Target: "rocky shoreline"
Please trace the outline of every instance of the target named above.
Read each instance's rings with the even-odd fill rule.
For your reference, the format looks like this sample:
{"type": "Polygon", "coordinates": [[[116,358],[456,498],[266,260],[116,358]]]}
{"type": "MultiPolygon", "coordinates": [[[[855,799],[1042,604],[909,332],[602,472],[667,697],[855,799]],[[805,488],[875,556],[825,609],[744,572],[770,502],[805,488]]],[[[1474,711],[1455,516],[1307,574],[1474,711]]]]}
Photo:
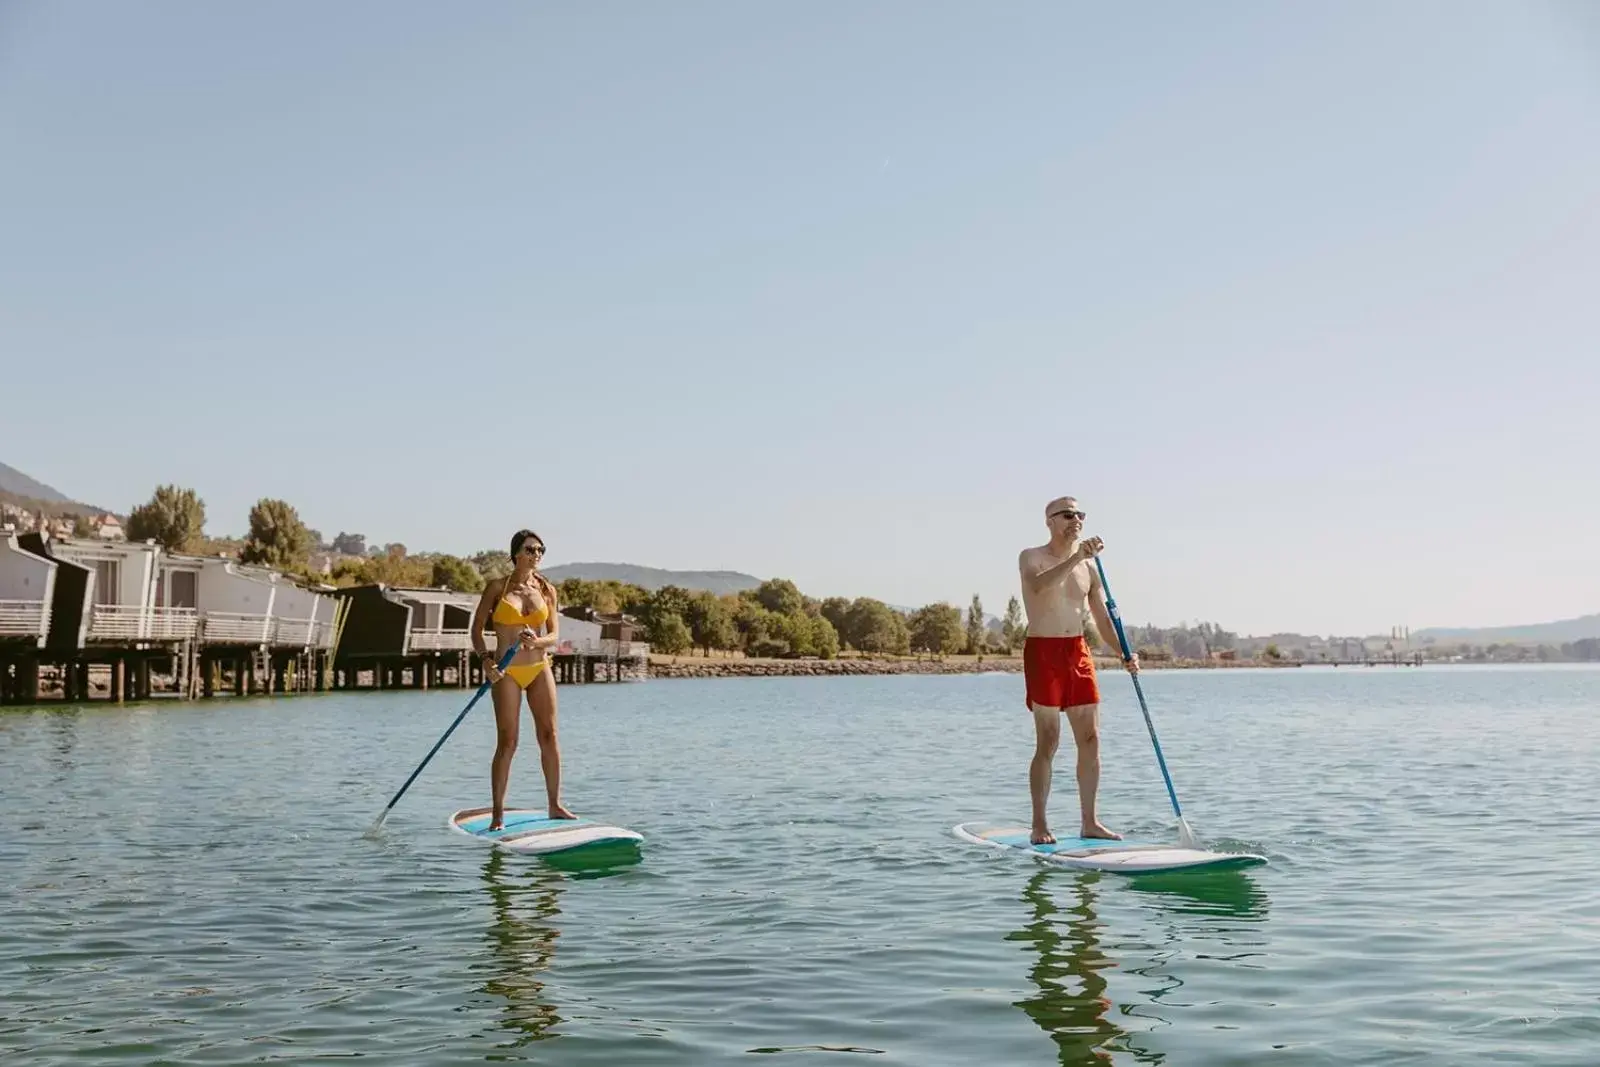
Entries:
{"type": "MultiPolygon", "coordinates": [[[[652,656],[649,668],[650,678],[810,677],[873,675],[1022,673],[1021,657],[987,657],[982,660],[964,657],[943,659],[883,658],[798,659],[794,660],[680,657],[652,656]]],[[[1164,661],[1141,664],[1144,669],[1255,667],[1272,665],[1250,661],[1164,661]]],[[[1100,672],[1121,672],[1120,662],[1114,659],[1096,659],[1100,672]]]]}

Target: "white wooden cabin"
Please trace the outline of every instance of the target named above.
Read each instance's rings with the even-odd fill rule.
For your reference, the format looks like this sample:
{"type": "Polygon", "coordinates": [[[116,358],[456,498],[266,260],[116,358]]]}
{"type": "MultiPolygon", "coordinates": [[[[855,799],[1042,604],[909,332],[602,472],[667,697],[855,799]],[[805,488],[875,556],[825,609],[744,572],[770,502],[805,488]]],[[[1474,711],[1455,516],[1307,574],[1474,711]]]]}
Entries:
{"type": "Polygon", "coordinates": [[[79,538],[58,538],[51,541],[53,553],[93,571],[92,594],[93,611],[88,631],[88,642],[168,642],[194,638],[199,624],[196,607],[160,602],[162,548],[153,541],[121,542],[79,538]]]}
{"type": "Polygon", "coordinates": [[[470,621],[479,601],[479,595],[462,593],[443,589],[427,589],[396,587],[389,589],[391,596],[410,607],[410,618],[405,653],[432,651],[451,651],[471,649],[470,621]]]}
{"type": "Polygon", "coordinates": [[[161,561],[156,603],[197,611],[200,621],[199,634],[202,644],[264,648],[332,649],[336,601],[331,597],[302,587],[272,568],[240,563],[229,558],[167,554],[161,561]]]}
{"type": "Polygon", "coordinates": [[[562,614],[559,619],[559,631],[560,641],[551,651],[558,654],[586,653],[592,655],[600,655],[602,651],[602,628],[599,623],[571,617],[562,614]]]}
{"type": "Polygon", "coordinates": [[[15,531],[0,531],[0,641],[44,647],[49,633],[57,563],[20,547],[15,531]]]}
{"type": "Polygon", "coordinates": [[[267,569],[244,566],[226,557],[207,557],[172,554],[161,560],[157,596],[158,603],[195,611],[200,619],[198,634],[203,645],[266,647],[271,640],[274,602],[278,589],[278,574],[267,569]]]}
{"type": "Polygon", "coordinates": [[[337,600],[333,595],[301,586],[285,576],[280,581],[273,609],[272,645],[282,648],[331,651],[336,637],[337,600]]]}
{"type": "Polygon", "coordinates": [[[578,653],[612,659],[649,659],[650,647],[646,642],[632,639],[632,625],[619,623],[620,617],[583,618],[595,614],[582,608],[568,608],[561,611],[560,630],[561,640],[554,650],[557,654],[578,653]]]}
{"type": "Polygon", "coordinates": [[[270,644],[278,648],[315,649],[330,650],[333,644],[337,602],[333,595],[304,586],[295,578],[264,566],[232,562],[232,573],[272,583],[275,589],[271,612],[270,644]]]}

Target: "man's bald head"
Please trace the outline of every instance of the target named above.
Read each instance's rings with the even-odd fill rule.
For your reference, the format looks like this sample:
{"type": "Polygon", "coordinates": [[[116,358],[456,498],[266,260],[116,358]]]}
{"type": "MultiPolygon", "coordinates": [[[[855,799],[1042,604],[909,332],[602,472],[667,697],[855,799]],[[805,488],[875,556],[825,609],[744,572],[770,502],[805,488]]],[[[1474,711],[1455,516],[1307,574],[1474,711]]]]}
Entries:
{"type": "Polygon", "coordinates": [[[1063,496],[1055,499],[1046,505],[1045,512],[1047,520],[1062,512],[1081,513],[1075,497],[1069,496],[1063,496]]]}
{"type": "Polygon", "coordinates": [[[1063,543],[1075,540],[1082,531],[1085,515],[1074,496],[1062,496],[1051,501],[1045,508],[1046,525],[1054,541],[1063,543]]]}

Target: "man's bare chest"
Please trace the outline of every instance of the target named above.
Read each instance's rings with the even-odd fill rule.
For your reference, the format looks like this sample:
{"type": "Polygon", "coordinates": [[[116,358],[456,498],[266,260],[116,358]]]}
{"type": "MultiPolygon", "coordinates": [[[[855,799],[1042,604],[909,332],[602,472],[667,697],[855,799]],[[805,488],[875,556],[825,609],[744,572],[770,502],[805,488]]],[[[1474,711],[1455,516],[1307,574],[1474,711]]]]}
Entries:
{"type": "MultiPolygon", "coordinates": [[[[1063,598],[1074,603],[1080,602],[1088,595],[1091,580],[1087,562],[1082,561],[1061,571],[1046,581],[1042,591],[1047,598],[1063,598]]],[[[1059,558],[1040,551],[1032,562],[1035,573],[1040,573],[1062,562],[1059,558]]]]}

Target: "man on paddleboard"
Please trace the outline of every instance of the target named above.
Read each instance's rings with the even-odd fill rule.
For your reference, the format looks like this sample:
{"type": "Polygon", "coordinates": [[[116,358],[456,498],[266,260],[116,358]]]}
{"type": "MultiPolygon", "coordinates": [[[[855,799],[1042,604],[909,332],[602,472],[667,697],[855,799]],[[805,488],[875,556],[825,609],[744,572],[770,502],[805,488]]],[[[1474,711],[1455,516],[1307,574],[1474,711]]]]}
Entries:
{"type": "MultiPolygon", "coordinates": [[[[1100,639],[1109,643],[1115,633],[1093,559],[1104,545],[1098,536],[1080,540],[1085,514],[1072,496],[1052,500],[1045,509],[1049,543],[1021,551],[1019,561],[1023,599],[1028,621],[1024,649],[1026,703],[1034,715],[1037,741],[1029,776],[1032,801],[1032,843],[1052,843],[1056,840],[1048,825],[1046,810],[1063,713],[1070,724],[1077,751],[1077,777],[1081,810],[1081,837],[1119,840],[1121,835],[1105,827],[1095,816],[1100,767],[1098,729],[1099,694],[1093,657],[1084,635],[1086,615],[1092,613],[1100,639]]],[[[1136,654],[1124,662],[1131,672],[1138,671],[1136,654]]]]}

